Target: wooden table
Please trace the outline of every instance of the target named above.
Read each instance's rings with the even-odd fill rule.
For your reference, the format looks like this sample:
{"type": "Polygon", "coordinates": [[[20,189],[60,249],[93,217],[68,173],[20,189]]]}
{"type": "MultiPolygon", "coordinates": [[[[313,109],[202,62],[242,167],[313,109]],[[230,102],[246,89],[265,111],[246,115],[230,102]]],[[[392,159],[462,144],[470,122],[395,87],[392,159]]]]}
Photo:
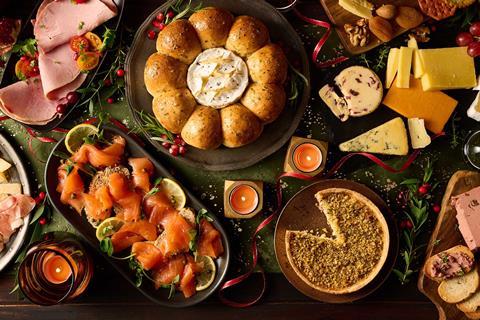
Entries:
{"type": "MultiPolygon", "coordinates": [[[[337,305],[321,303],[305,297],[289,284],[282,274],[269,274],[267,292],[263,301],[254,307],[243,309],[234,309],[221,304],[216,295],[198,306],[179,310],[161,307],[150,302],[139,293],[103,262],[100,258],[96,258],[96,270],[94,278],[86,294],[71,304],[49,307],[41,307],[33,305],[25,300],[19,300],[17,294],[9,294],[13,284],[13,276],[7,272],[0,274],[0,319],[46,319],[51,320],[98,319],[107,320],[156,318],[160,319],[208,319],[284,319],[353,319],[358,320],[367,319],[412,320],[416,319],[427,320],[437,318],[437,313],[433,304],[417,290],[415,281],[403,287],[393,276],[374,294],[367,299],[351,304],[337,305]]],[[[128,0],[125,10],[125,26],[135,29],[145,18],[141,13],[147,13],[161,4],[162,0],[128,0]]],[[[6,11],[2,10],[1,15],[18,16],[24,17],[31,11],[34,1],[22,1],[0,0],[3,6],[4,2],[10,2],[6,11]]],[[[259,278],[253,277],[247,285],[235,291],[234,298],[245,299],[254,291],[259,278]]]]}

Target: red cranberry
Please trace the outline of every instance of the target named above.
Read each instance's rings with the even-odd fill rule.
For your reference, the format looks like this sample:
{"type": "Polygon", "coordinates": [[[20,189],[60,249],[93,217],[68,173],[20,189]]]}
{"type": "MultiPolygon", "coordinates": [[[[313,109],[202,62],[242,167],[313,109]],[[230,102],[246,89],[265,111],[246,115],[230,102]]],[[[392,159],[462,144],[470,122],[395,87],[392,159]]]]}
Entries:
{"type": "Polygon", "coordinates": [[[156,19],[157,20],[161,22],[163,22],[163,21],[165,17],[164,13],[162,12],[161,12],[157,14],[156,19]]]}
{"type": "Polygon", "coordinates": [[[171,147],[171,143],[164,141],[166,142],[162,142],[162,146],[166,149],[169,149],[171,147]]]}
{"type": "Polygon", "coordinates": [[[165,27],[165,24],[164,23],[160,23],[158,27],[158,28],[161,32],[165,27]]]}
{"type": "Polygon", "coordinates": [[[420,195],[424,195],[428,192],[428,188],[424,185],[423,185],[418,188],[418,192],[420,195]]]}
{"type": "Polygon", "coordinates": [[[41,201],[45,199],[46,193],[42,191],[38,194],[38,198],[40,202],[41,201]]]}
{"type": "Polygon", "coordinates": [[[65,112],[67,105],[65,104],[58,104],[56,108],[56,112],[60,114],[63,114],[65,112]]]}
{"type": "Polygon", "coordinates": [[[112,81],[109,79],[105,79],[104,82],[104,86],[108,87],[112,85],[112,81]]]}
{"type": "Polygon", "coordinates": [[[114,99],[112,97],[108,97],[110,98],[106,98],[108,99],[106,100],[108,104],[113,104],[114,103],[114,99]]]}
{"type": "Polygon", "coordinates": [[[178,150],[179,150],[179,154],[182,155],[184,155],[185,154],[187,150],[185,146],[180,146],[178,150]]]}
{"type": "Polygon", "coordinates": [[[179,146],[175,145],[172,145],[169,149],[169,153],[173,156],[177,156],[179,152],[179,146]]]}
{"type": "Polygon", "coordinates": [[[178,138],[178,137],[174,139],[174,144],[178,145],[179,146],[183,145],[183,143],[184,143],[182,138],[178,138]]]}
{"type": "Polygon", "coordinates": [[[165,134],[163,134],[159,137],[162,137],[160,138],[166,140],[167,139],[167,135],[165,134]]]}
{"type": "Polygon", "coordinates": [[[413,222],[412,224],[411,220],[405,220],[405,228],[409,229],[413,228],[413,222]]]}
{"type": "Polygon", "coordinates": [[[432,208],[435,213],[439,213],[441,210],[441,209],[440,205],[436,204],[432,206],[432,208]]]}
{"type": "Polygon", "coordinates": [[[40,225],[45,225],[47,223],[47,219],[44,217],[42,217],[38,220],[40,225]]]}
{"type": "Polygon", "coordinates": [[[147,34],[147,36],[150,40],[154,40],[156,36],[156,32],[154,30],[150,30],[147,34]]]}
{"type": "Polygon", "coordinates": [[[66,98],[69,105],[73,105],[77,103],[79,101],[79,97],[80,98],[78,93],[74,91],[72,91],[67,94],[66,98]]]}
{"type": "Polygon", "coordinates": [[[167,13],[167,18],[171,19],[175,16],[173,11],[171,10],[170,9],[167,13]]]}
{"type": "Polygon", "coordinates": [[[123,77],[125,75],[125,71],[123,69],[119,69],[116,71],[116,75],[119,77],[123,77]]]}

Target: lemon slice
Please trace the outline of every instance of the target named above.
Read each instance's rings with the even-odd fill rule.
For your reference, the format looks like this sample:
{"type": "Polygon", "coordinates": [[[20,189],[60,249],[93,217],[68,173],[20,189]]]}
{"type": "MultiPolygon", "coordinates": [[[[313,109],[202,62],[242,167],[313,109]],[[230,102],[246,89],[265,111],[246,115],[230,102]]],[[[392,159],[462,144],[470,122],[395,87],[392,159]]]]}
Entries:
{"type": "Polygon", "coordinates": [[[98,226],[96,230],[96,235],[97,239],[101,241],[101,240],[112,235],[122,227],[124,223],[124,221],[116,217],[112,217],[106,219],[98,225],[98,226]]]}
{"type": "Polygon", "coordinates": [[[196,258],[196,262],[201,263],[203,263],[203,271],[199,274],[197,275],[196,280],[197,280],[196,289],[197,291],[201,291],[207,289],[213,282],[215,278],[216,272],[216,266],[213,259],[211,257],[207,256],[197,256],[196,258]]]}
{"type": "Polygon", "coordinates": [[[71,129],[67,134],[65,140],[65,145],[68,151],[72,154],[79,149],[84,142],[84,137],[92,136],[98,133],[98,128],[90,124],[79,124],[71,129]]]}
{"type": "Polygon", "coordinates": [[[160,185],[162,190],[171,200],[177,210],[179,210],[185,207],[186,203],[186,196],[183,190],[180,185],[176,182],[170,179],[166,178],[165,178],[161,181],[160,185]]]}

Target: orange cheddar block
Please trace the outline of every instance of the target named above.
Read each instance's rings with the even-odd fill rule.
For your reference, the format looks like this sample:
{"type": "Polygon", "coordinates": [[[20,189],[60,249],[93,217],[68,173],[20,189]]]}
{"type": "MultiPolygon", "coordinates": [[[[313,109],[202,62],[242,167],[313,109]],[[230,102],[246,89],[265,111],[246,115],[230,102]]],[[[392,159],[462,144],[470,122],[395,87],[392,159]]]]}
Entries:
{"type": "Polygon", "coordinates": [[[426,128],[434,133],[440,133],[459,102],[440,91],[423,91],[421,80],[411,77],[410,84],[410,88],[403,89],[392,86],[389,90],[382,103],[398,113],[407,118],[419,118],[424,119],[426,128]]]}

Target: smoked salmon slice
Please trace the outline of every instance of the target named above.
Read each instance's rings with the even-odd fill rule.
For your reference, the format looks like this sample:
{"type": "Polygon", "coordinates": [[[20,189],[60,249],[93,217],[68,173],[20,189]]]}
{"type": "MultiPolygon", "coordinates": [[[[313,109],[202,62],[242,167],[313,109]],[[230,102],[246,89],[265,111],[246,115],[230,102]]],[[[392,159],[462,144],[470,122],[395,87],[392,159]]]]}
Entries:
{"type": "Polygon", "coordinates": [[[111,194],[114,201],[117,201],[122,198],[128,196],[131,191],[129,188],[128,182],[126,176],[118,172],[114,172],[108,176],[108,186],[110,194],[111,194]]]}
{"type": "Polygon", "coordinates": [[[141,217],[141,208],[142,196],[133,191],[130,190],[127,178],[121,173],[116,172],[109,175],[108,189],[113,199],[121,208],[121,212],[116,216],[127,222],[138,221],[141,217]]]}
{"type": "Polygon", "coordinates": [[[164,220],[164,230],[158,245],[163,255],[168,256],[174,255],[181,252],[187,252],[189,249],[189,245],[194,235],[193,234],[194,229],[179,213],[174,213],[167,216],[164,220]]]}
{"type": "Polygon", "coordinates": [[[133,182],[134,187],[137,188],[145,193],[149,192],[151,187],[150,184],[150,178],[154,171],[154,167],[151,161],[147,158],[131,158],[127,161],[132,168],[133,182]]]}
{"type": "Polygon", "coordinates": [[[130,247],[135,243],[141,242],[145,240],[141,235],[136,234],[132,232],[116,232],[111,238],[112,244],[114,249],[114,253],[117,253],[122,251],[130,247]]]}
{"type": "Polygon", "coordinates": [[[209,256],[213,258],[216,258],[222,255],[224,250],[220,233],[216,230],[210,222],[205,219],[200,220],[199,233],[199,238],[197,244],[197,251],[199,255],[204,256],[209,256]]]}
{"type": "Polygon", "coordinates": [[[63,204],[69,205],[72,207],[80,214],[84,206],[83,191],[84,193],[84,184],[82,179],[78,171],[78,167],[75,165],[69,165],[63,164],[58,168],[57,173],[58,180],[59,182],[56,190],[61,193],[60,199],[63,204]]]}
{"type": "Polygon", "coordinates": [[[148,219],[150,223],[164,227],[165,227],[165,219],[172,214],[175,214],[177,211],[173,206],[169,198],[162,192],[158,192],[153,195],[146,197],[143,203],[143,208],[148,219]]]}
{"type": "Polygon", "coordinates": [[[88,163],[96,168],[113,166],[119,163],[122,155],[124,154],[125,140],[124,138],[118,136],[113,139],[112,144],[107,147],[103,149],[99,149],[94,145],[85,143],[81,146],[79,150],[72,155],[71,160],[76,163],[84,164],[88,163]]]}
{"type": "Polygon", "coordinates": [[[188,298],[192,296],[196,293],[196,274],[202,271],[202,268],[196,263],[195,263],[193,258],[189,255],[187,258],[187,263],[183,271],[183,274],[180,281],[179,289],[183,293],[185,298],[188,298]]]}
{"type": "Polygon", "coordinates": [[[150,241],[154,241],[157,237],[157,230],[156,226],[146,221],[142,220],[137,222],[125,223],[116,233],[112,235],[111,240],[114,248],[114,252],[119,252],[131,246],[135,243],[147,240],[150,241]]]}
{"type": "Polygon", "coordinates": [[[83,198],[85,202],[85,212],[89,220],[98,221],[102,221],[110,217],[111,213],[111,209],[113,206],[113,201],[106,186],[101,186],[95,191],[93,195],[88,193],[83,193],[83,198]]]}
{"type": "Polygon", "coordinates": [[[161,264],[153,270],[153,277],[156,289],[157,289],[164,285],[170,285],[174,281],[177,276],[180,277],[182,276],[187,261],[184,255],[180,254],[173,257],[166,262],[161,264]]]}
{"type": "Polygon", "coordinates": [[[152,243],[146,242],[137,242],[132,245],[132,252],[135,256],[135,258],[140,264],[144,270],[150,270],[156,266],[160,263],[165,261],[164,257],[161,253],[159,249],[152,243]]]}

